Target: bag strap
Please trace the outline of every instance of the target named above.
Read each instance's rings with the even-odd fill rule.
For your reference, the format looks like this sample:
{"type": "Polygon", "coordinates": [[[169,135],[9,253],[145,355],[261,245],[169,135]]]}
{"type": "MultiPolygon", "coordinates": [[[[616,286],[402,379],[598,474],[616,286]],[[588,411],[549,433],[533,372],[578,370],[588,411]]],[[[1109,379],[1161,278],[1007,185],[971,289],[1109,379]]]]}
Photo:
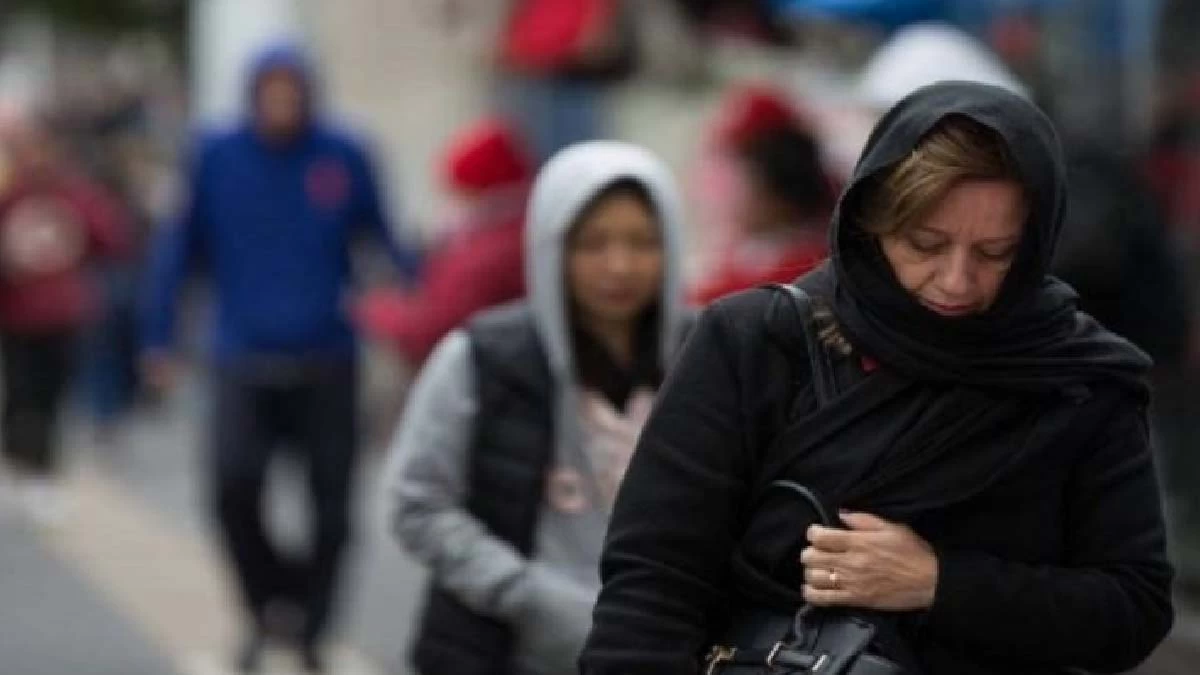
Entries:
{"type": "Polygon", "coordinates": [[[811,375],[818,407],[823,407],[837,396],[838,388],[833,365],[829,352],[819,337],[813,312],[812,298],[805,290],[794,284],[773,284],[768,287],[781,292],[789,299],[794,310],[794,319],[800,323],[805,337],[811,375]]]}
{"type": "MultiPolygon", "coordinates": [[[[805,342],[811,380],[818,411],[836,398],[838,389],[832,360],[827,349],[819,337],[813,313],[812,297],[803,289],[793,284],[770,284],[767,288],[782,293],[785,302],[792,310],[789,314],[791,321],[799,323],[805,342]]],[[[747,502],[751,512],[756,509],[771,488],[775,479],[795,458],[789,450],[793,445],[780,442],[786,437],[789,424],[771,444],[761,465],[756,469],[756,477],[747,502]]],[[[811,501],[819,504],[819,500],[812,496],[811,501]]],[[[794,362],[794,358],[789,353],[789,361],[794,362]]]]}
{"type": "MultiPolygon", "coordinates": [[[[817,428],[805,422],[815,411],[809,410],[801,417],[790,419],[773,440],[756,470],[747,505],[751,509],[756,507],[772,485],[797,458],[797,448],[807,447],[820,440],[813,435],[829,434],[831,430],[851,424],[906,390],[910,384],[907,380],[885,371],[874,372],[872,386],[860,393],[857,406],[830,406],[841,391],[836,373],[837,365],[846,366],[843,370],[850,370],[847,363],[835,364],[830,351],[820,339],[813,315],[811,297],[803,290],[793,285],[777,284],[768,288],[785,292],[789,304],[794,309],[793,320],[800,321],[805,337],[817,410],[826,409],[824,423],[817,428]]],[[[877,460],[877,456],[863,458],[863,464],[867,465],[877,460]]]]}

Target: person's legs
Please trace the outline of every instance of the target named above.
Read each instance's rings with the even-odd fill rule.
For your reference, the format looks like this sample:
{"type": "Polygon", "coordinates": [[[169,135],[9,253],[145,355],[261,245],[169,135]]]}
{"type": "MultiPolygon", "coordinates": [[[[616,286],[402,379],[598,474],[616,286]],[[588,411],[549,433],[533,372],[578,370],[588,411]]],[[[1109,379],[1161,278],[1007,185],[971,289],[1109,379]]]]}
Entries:
{"type": "Polygon", "coordinates": [[[3,427],[4,452],[22,473],[46,477],[53,475],[58,467],[59,455],[56,442],[58,413],[70,375],[72,336],[66,332],[34,335],[5,335],[3,339],[4,395],[3,427]]]}
{"type": "Polygon", "coordinates": [[[350,534],[350,500],[358,441],[357,418],[357,380],[355,364],[349,362],[320,369],[301,389],[296,401],[298,449],[308,463],[308,478],[313,518],[312,550],[304,602],[307,617],[303,636],[305,649],[314,650],[327,630],[335,599],[335,591],[350,534]]]}
{"type": "Polygon", "coordinates": [[[136,326],[134,289],[132,271],[122,267],[114,267],[106,272],[107,302],[100,321],[90,329],[86,346],[86,379],[88,399],[100,439],[108,441],[116,422],[132,402],[136,380],[136,326]]]}
{"type": "Polygon", "coordinates": [[[28,449],[23,441],[24,437],[24,410],[33,373],[29,363],[29,350],[25,340],[20,336],[5,333],[0,341],[0,359],[3,365],[3,404],[0,431],[2,435],[2,444],[0,448],[6,461],[11,467],[14,473],[21,474],[27,471],[28,449]]]}
{"type": "Polygon", "coordinates": [[[523,137],[535,151],[539,162],[543,162],[559,150],[574,143],[603,137],[605,130],[604,90],[602,85],[564,80],[551,77],[535,77],[507,74],[499,77],[495,89],[496,107],[520,130],[523,137]]]}
{"type": "Polygon", "coordinates": [[[39,525],[54,525],[64,514],[64,504],[56,482],[60,461],[58,443],[59,411],[71,374],[73,336],[66,332],[30,335],[6,335],[3,339],[4,378],[3,439],[4,453],[18,477],[17,492],[30,517],[39,525]]]}
{"type": "Polygon", "coordinates": [[[254,633],[239,659],[243,668],[253,668],[265,634],[268,605],[279,596],[279,585],[284,576],[279,556],[267,535],[262,506],[264,483],[275,440],[265,416],[269,409],[271,392],[242,377],[234,369],[218,369],[214,383],[215,397],[212,424],[212,492],[215,514],[224,546],[233,566],[242,600],[249,615],[254,633]]]}
{"type": "Polygon", "coordinates": [[[604,134],[604,103],[605,99],[603,85],[590,82],[566,80],[556,80],[550,83],[550,92],[551,104],[549,113],[552,132],[551,143],[554,151],[576,143],[601,138],[604,134]]]}
{"type": "Polygon", "coordinates": [[[36,469],[48,477],[58,474],[61,461],[59,438],[59,424],[61,409],[70,384],[75,360],[75,339],[73,333],[64,332],[44,336],[39,340],[38,381],[36,406],[41,413],[40,437],[36,445],[39,455],[35,461],[36,469]]]}

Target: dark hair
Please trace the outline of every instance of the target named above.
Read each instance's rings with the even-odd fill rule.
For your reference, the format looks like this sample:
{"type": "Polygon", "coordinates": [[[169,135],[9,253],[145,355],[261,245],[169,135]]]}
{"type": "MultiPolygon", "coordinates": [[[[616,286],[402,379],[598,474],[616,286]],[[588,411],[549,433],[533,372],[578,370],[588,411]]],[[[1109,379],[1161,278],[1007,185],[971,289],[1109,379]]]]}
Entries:
{"type": "Polygon", "coordinates": [[[617,178],[600,190],[588,200],[575,216],[568,231],[568,243],[574,237],[581,223],[588,219],[600,204],[614,197],[629,197],[636,200],[657,218],[658,210],[648,188],[639,180],[629,177],[617,178]]]}
{"type": "Polygon", "coordinates": [[[816,142],[811,135],[792,127],[783,127],[758,134],[741,148],[740,154],[751,172],[761,185],[774,196],[805,215],[822,215],[833,207],[834,198],[830,184],[821,162],[820,152],[816,142]]]}
{"type": "Polygon", "coordinates": [[[633,362],[627,367],[620,365],[603,345],[576,321],[572,318],[570,328],[577,377],[584,387],[598,391],[618,410],[623,410],[634,390],[640,386],[657,389],[665,375],[660,360],[660,312],[658,302],[649,306],[635,321],[633,362]]]}
{"type": "MultiPolygon", "coordinates": [[[[629,397],[638,386],[658,387],[663,377],[659,348],[660,312],[658,302],[651,303],[635,320],[634,333],[634,359],[628,368],[620,366],[607,349],[581,326],[573,298],[569,303],[568,321],[577,377],[582,385],[600,392],[618,409],[624,409],[629,397]]],[[[579,224],[586,220],[602,202],[614,197],[633,197],[657,217],[658,211],[649,190],[641,181],[631,178],[619,178],[596,193],[578,213],[569,229],[568,242],[578,230],[579,224]]]]}

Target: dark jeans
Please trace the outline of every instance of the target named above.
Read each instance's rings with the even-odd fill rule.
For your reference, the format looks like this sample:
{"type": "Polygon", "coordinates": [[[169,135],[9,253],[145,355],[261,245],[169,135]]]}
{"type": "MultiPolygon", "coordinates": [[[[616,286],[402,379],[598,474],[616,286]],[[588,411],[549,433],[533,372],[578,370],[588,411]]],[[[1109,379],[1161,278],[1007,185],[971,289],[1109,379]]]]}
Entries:
{"type": "Polygon", "coordinates": [[[88,404],[96,422],[102,425],[114,423],[133,403],[138,385],[137,352],[136,271],[128,266],[114,266],[104,272],[103,285],[107,292],[105,305],[100,320],[88,332],[83,352],[85,361],[82,372],[88,404]]]}
{"type": "Polygon", "coordinates": [[[605,86],[595,83],[534,76],[507,75],[499,80],[495,94],[498,106],[517,126],[534,149],[540,163],[558,151],[571,144],[603,137],[605,133],[605,86]]]}
{"type": "Polygon", "coordinates": [[[5,457],[16,470],[46,475],[53,473],[58,467],[58,427],[59,413],[71,372],[73,341],[73,333],[63,331],[43,334],[24,334],[6,333],[0,336],[4,384],[1,440],[5,457]]]}
{"type": "Polygon", "coordinates": [[[213,443],[214,496],[216,513],[226,548],[234,564],[242,596],[253,620],[261,627],[266,607],[273,601],[292,602],[305,612],[304,641],[317,642],[327,626],[334,599],[334,591],[350,532],[349,500],[357,448],[356,410],[356,369],[351,361],[273,364],[270,368],[219,368],[216,374],[213,443]],[[309,555],[302,558],[285,556],[267,534],[264,522],[262,499],[267,467],[276,451],[285,445],[306,463],[313,527],[309,555]]]}

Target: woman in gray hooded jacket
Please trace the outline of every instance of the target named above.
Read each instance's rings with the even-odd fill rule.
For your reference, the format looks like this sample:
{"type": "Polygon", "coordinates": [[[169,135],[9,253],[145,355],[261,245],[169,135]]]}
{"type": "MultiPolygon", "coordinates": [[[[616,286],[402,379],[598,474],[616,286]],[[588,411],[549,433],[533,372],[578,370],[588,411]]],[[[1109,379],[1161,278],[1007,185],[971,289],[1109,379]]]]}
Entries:
{"type": "Polygon", "coordinates": [[[687,315],[680,294],[681,210],[677,188],[664,165],[643,149],[617,142],[589,142],[570,147],[551,159],[535,182],[526,235],[527,301],[483,313],[439,343],[416,384],[393,445],[388,477],[391,524],[400,543],[432,571],[430,592],[412,654],[420,673],[553,675],[570,672],[591,624],[591,609],[599,587],[597,566],[615,493],[664,370],[682,341],[687,315]]]}

